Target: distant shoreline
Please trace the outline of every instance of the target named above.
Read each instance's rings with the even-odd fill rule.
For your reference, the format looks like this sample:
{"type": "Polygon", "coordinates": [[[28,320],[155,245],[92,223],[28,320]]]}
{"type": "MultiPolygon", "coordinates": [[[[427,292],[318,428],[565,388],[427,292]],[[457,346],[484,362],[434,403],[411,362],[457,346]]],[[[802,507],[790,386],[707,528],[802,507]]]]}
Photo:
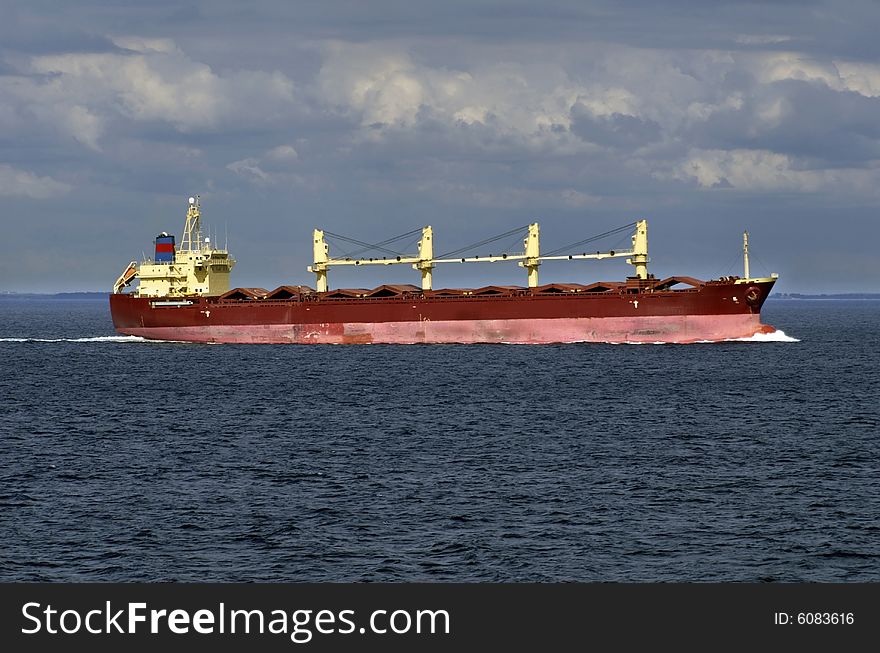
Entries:
{"type": "Polygon", "coordinates": [[[818,294],[790,293],[777,293],[769,296],[767,300],[865,300],[880,300],[880,293],[840,293],[818,294]]]}
{"type": "Polygon", "coordinates": [[[109,293],[105,292],[78,292],[56,293],[28,293],[6,292],[0,292],[0,301],[42,300],[78,301],[81,300],[94,300],[105,299],[109,293]]]}

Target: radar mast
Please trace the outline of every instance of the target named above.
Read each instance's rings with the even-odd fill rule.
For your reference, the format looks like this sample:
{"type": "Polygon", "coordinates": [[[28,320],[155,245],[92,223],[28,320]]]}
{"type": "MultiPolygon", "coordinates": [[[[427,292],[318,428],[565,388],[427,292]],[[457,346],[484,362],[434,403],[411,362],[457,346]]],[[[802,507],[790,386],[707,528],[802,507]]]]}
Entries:
{"type": "Polygon", "coordinates": [[[189,197],[189,207],[187,211],[185,226],[180,246],[180,251],[197,252],[202,250],[202,240],[200,220],[200,205],[199,196],[189,197]]]}

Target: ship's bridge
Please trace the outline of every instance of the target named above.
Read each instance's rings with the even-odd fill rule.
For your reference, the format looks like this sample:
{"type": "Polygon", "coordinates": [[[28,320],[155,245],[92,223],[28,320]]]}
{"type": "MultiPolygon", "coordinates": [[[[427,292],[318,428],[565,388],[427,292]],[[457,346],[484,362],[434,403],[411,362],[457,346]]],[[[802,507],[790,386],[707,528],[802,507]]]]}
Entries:
{"type": "Polygon", "coordinates": [[[230,272],[236,263],[227,250],[214,248],[209,237],[202,237],[199,196],[190,197],[183,235],[179,249],[175,244],[175,237],[164,232],[156,237],[154,258],[138,264],[133,261],[119,278],[114,286],[114,292],[119,292],[136,278],[140,280],[135,295],[145,297],[218,296],[230,290],[230,272]]]}

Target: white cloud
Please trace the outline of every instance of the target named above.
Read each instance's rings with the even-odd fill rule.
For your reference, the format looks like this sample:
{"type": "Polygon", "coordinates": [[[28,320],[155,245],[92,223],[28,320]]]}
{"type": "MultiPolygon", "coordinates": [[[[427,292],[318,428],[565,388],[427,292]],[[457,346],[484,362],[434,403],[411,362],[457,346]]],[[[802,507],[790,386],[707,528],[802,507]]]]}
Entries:
{"type": "Polygon", "coordinates": [[[742,34],[735,37],[735,42],[745,45],[772,45],[787,42],[792,40],[792,37],[784,35],[766,35],[742,34]]]}
{"type": "Polygon", "coordinates": [[[248,180],[259,183],[268,183],[271,176],[261,169],[259,160],[255,158],[247,158],[229,163],[225,168],[248,180]]]}
{"type": "MultiPolygon", "coordinates": [[[[529,208],[537,211],[551,209],[579,209],[595,206],[601,203],[601,198],[573,188],[532,188],[521,186],[490,184],[480,184],[464,179],[425,178],[413,187],[421,195],[429,196],[439,203],[466,206],[475,206],[494,209],[514,209],[529,208]]],[[[371,189],[383,195],[399,192],[399,189],[383,180],[375,182],[371,189]]]]}
{"type": "Polygon", "coordinates": [[[52,84],[58,87],[59,95],[69,99],[74,98],[80,103],[98,105],[105,109],[117,107],[128,117],[138,121],[160,120],[172,123],[182,131],[216,124],[226,101],[221,80],[206,65],[190,61],[180,54],[162,54],[130,55],[108,54],[71,54],[37,57],[32,62],[32,68],[35,72],[54,76],[52,84]]]}
{"type": "Polygon", "coordinates": [[[0,76],[0,121],[13,122],[20,116],[33,116],[52,130],[61,130],[89,148],[100,149],[100,142],[113,120],[167,123],[180,132],[201,132],[252,125],[264,126],[267,121],[284,121],[298,105],[292,81],[280,72],[239,71],[220,74],[204,63],[191,59],[169,39],[147,39],[139,37],[115,37],[114,43],[131,51],[124,53],[73,53],[32,57],[20,75],[0,76]]]}
{"type": "Polygon", "coordinates": [[[453,114],[453,118],[455,121],[470,125],[477,124],[475,123],[485,124],[489,118],[489,112],[486,107],[476,106],[465,106],[453,114]]]}
{"type": "Polygon", "coordinates": [[[302,178],[298,175],[288,173],[290,164],[298,160],[298,153],[292,145],[284,144],[267,150],[262,157],[251,156],[226,164],[226,168],[245,180],[258,185],[265,185],[296,182],[301,184],[302,178]]]}
{"type": "MultiPolygon", "coordinates": [[[[315,117],[329,113],[347,118],[347,127],[319,138],[322,147],[301,146],[313,161],[361,160],[361,156],[447,156],[465,161],[489,155],[525,170],[552,162],[573,166],[563,181],[542,179],[541,200],[553,205],[575,207],[591,205],[605,191],[588,171],[621,170],[643,179],[690,181],[703,188],[815,191],[839,180],[848,188],[872,193],[865,174],[813,159],[807,168],[798,156],[800,126],[796,90],[804,91],[804,84],[778,84],[789,79],[822,86],[830,104],[847,92],[880,98],[880,66],[794,52],[760,51],[760,46],[783,43],[787,36],[740,36],[749,51],[651,49],[594,43],[562,46],[552,53],[541,47],[470,46],[453,60],[429,48],[395,42],[321,44],[321,67],[308,87],[315,117]]],[[[30,59],[29,75],[0,76],[0,126],[13,130],[30,117],[93,150],[132,123],[164,123],[183,133],[257,128],[266,135],[277,127],[275,146],[257,145],[213,164],[258,185],[289,183],[301,154],[289,139],[303,105],[292,79],[279,72],[219,70],[189,56],[172,40],[120,35],[112,41],[126,52],[40,56],[30,59]]],[[[448,183],[477,204],[503,204],[506,200],[453,170],[448,183]]],[[[515,205],[539,197],[517,192],[509,195],[515,205]]],[[[858,153],[869,170],[870,146],[858,153]]],[[[433,192],[435,186],[412,185],[433,192]]]]}
{"type": "Polygon", "coordinates": [[[474,56],[479,62],[465,70],[420,62],[411,53],[395,44],[352,44],[335,42],[323,49],[324,61],[316,82],[317,100],[356,120],[375,138],[375,127],[410,129],[426,121],[439,121],[452,128],[458,125],[486,125],[499,134],[517,137],[521,145],[559,148],[560,152],[582,151],[581,142],[570,135],[573,109],[601,118],[623,116],[654,122],[673,132],[689,120],[704,120],[715,111],[743,105],[743,97],[718,91],[728,73],[740,66],[733,54],[708,51],[692,53],[688,60],[670,51],[587,44],[573,62],[558,61],[542,52],[525,50],[514,59],[493,59],[483,51],[474,56]]]}
{"type": "MultiPolygon", "coordinates": [[[[478,51],[479,62],[464,70],[420,62],[410,51],[395,43],[356,44],[335,42],[323,48],[324,60],[316,82],[317,100],[354,119],[369,132],[371,140],[377,140],[376,127],[410,129],[430,119],[450,125],[485,125],[500,134],[515,135],[531,146],[539,143],[572,151],[577,142],[565,133],[572,127],[572,111],[576,108],[597,117],[629,116],[661,125],[667,137],[675,138],[690,124],[704,122],[719,111],[738,112],[752,100],[759,106],[753,117],[763,129],[781,122],[789,110],[782,91],[766,92],[773,82],[792,80],[820,83],[836,91],[851,91],[870,97],[880,96],[880,65],[811,57],[795,52],[677,51],[587,44],[571,64],[526,49],[516,60],[492,59],[478,51]],[[730,79],[739,80],[740,88],[730,89],[730,79]]],[[[740,41],[758,44],[776,44],[787,40],[786,35],[741,36],[740,41]]]]}
{"type": "Polygon", "coordinates": [[[571,152],[583,147],[569,132],[572,108],[577,104],[597,115],[635,114],[634,95],[622,87],[582,83],[572,78],[556,63],[499,61],[482,63],[469,70],[459,70],[419,63],[409,53],[394,46],[333,43],[324,49],[325,58],[316,83],[316,94],[319,101],[354,119],[364,128],[363,138],[374,141],[382,135],[374,127],[407,130],[427,121],[438,121],[450,128],[461,126],[485,126],[501,137],[514,137],[520,145],[530,149],[550,146],[571,152]]]}
{"type": "Polygon", "coordinates": [[[290,145],[280,145],[266,152],[266,156],[272,159],[282,161],[292,161],[298,159],[298,154],[295,148],[290,145]]]}
{"type": "Polygon", "coordinates": [[[867,97],[880,97],[880,65],[872,63],[846,61],[831,59],[824,60],[795,52],[765,54],[746,58],[762,83],[770,83],[783,80],[797,80],[813,82],[819,82],[836,91],[851,91],[867,97]]]}
{"type": "Polygon", "coordinates": [[[60,117],[68,132],[78,141],[94,150],[99,150],[98,140],[103,130],[100,118],[83,106],[79,105],[75,105],[68,108],[60,117]]]}
{"type": "Polygon", "coordinates": [[[692,102],[686,108],[686,113],[689,118],[695,121],[705,121],[719,111],[731,110],[736,111],[740,110],[744,104],[744,95],[740,92],[735,92],[715,102],[692,102]]]}
{"type": "MultiPolygon", "coordinates": [[[[813,193],[825,191],[846,189],[875,194],[880,180],[880,170],[868,169],[806,169],[793,157],[765,150],[693,150],[685,161],[676,166],[669,177],[685,181],[696,181],[701,188],[730,188],[738,190],[768,192],[787,191],[813,193]]],[[[662,178],[662,173],[654,176],[662,178]]]]}
{"type": "Polygon", "coordinates": [[[843,89],[837,69],[832,62],[818,60],[798,53],[788,52],[778,53],[762,54],[752,59],[759,81],[765,84],[785,80],[794,80],[820,82],[836,90],[843,89]]]}
{"type": "Polygon", "coordinates": [[[868,97],[880,97],[880,65],[871,63],[838,61],[835,64],[843,84],[847,89],[868,97]]]}
{"type": "MultiPolygon", "coordinates": [[[[862,149],[863,164],[848,168],[814,158],[807,164],[801,157],[812,134],[798,107],[803,86],[775,84],[786,79],[820,84],[837,93],[855,92],[871,98],[880,95],[880,65],[848,62],[790,52],[693,50],[688,52],[590,44],[565,59],[527,48],[499,59],[487,47],[458,60],[476,62],[456,68],[429,63],[398,43],[351,44],[335,42],[323,50],[324,60],[316,82],[316,99],[356,122],[354,143],[385,144],[390,150],[409,145],[403,134],[439,142],[465,156],[468,149],[489,153],[497,150],[546,157],[582,157],[598,168],[612,167],[661,180],[689,180],[704,188],[721,187],[764,192],[792,191],[813,192],[846,188],[854,192],[875,194],[876,173],[867,158],[871,150],[862,149]],[[760,144],[773,142],[781,151],[760,144]]],[[[467,181],[453,182],[454,191],[478,204],[498,203],[494,192],[468,186],[467,181]]],[[[584,177],[584,188],[574,186],[569,196],[571,205],[594,202],[595,186],[584,177]]],[[[739,42],[757,46],[784,43],[788,36],[741,36],[739,42]]],[[[830,107],[809,115],[834,114],[835,93],[822,96],[830,107]]],[[[508,195],[515,204],[525,199],[521,193],[508,195]]]]}
{"type": "Polygon", "coordinates": [[[603,88],[599,87],[578,97],[577,102],[595,116],[600,117],[610,116],[616,114],[634,117],[640,115],[638,107],[640,102],[636,95],[624,88],[620,87],[603,88]]]}
{"type": "Polygon", "coordinates": [[[69,192],[72,187],[65,183],[57,181],[47,176],[41,177],[29,171],[18,169],[6,164],[0,164],[0,195],[28,197],[34,199],[45,199],[69,192]]]}
{"type": "MultiPolygon", "coordinates": [[[[427,100],[426,86],[431,81],[427,79],[419,80],[424,71],[419,71],[406,52],[338,43],[330,43],[324,48],[325,60],[318,77],[319,94],[323,101],[336,106],[345,112],[356,112],[360,114],[362,124],[392,124],[405,125],[412,124],[422,104],[427,100]]],[[[440,79],[442,86],[449,81],[440,79]]]]}
{"type": "Polygon", "coordinates": [[[111,37],[111,41],[116,45],[121,48],[143,53],[150,52],[169,53],[177,51],[177,47],[175,43],[172,39],[164,38],[150,38],[133,35],[131,36],[119,36],[111,37]]]}

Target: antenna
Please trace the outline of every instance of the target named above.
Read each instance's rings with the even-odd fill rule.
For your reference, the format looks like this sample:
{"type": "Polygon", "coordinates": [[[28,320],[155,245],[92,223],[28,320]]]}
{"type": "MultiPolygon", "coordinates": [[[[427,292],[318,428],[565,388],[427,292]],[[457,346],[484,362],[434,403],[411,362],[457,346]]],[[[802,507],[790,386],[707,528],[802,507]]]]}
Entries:
{"type": "Polygon", "coordinates": [[[200,215],[199,196],[189,197],[189,206],[186,216],[186,222],[180,246],[180,251],[196,252],[202,250],[201,222],[200,215]]]}

